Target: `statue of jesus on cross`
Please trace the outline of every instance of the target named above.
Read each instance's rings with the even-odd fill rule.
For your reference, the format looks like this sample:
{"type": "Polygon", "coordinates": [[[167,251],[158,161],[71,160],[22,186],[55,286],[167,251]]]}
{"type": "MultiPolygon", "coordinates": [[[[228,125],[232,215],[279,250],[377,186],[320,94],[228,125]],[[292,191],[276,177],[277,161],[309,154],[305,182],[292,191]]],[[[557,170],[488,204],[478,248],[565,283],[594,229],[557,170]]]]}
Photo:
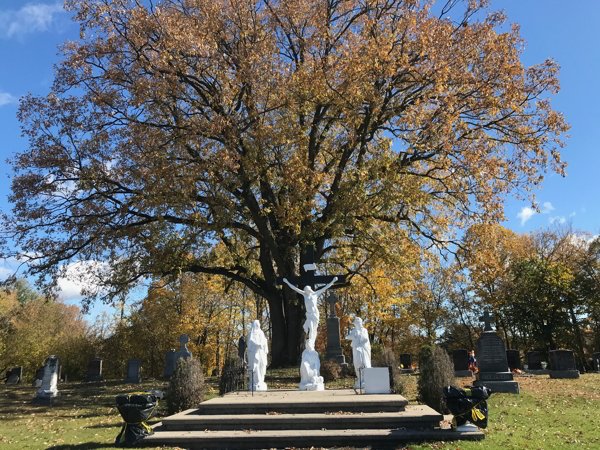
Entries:
{"type": "Polygon", "coordinates": [[[308,333],[308,339],[314,345],[316,340],[317,328],[319,321],[319,311],[317,305],[318,296],[323,293],[333,285],[339,278],[334,277],[332,281],[319,290],[315,291],[309,286],[305,286],[303,290],[299,289],[293,285],[285,278],[283,278],[283,282],[289,286],[293,290],[299,294],[303,295],[306,309],[306,319],[303,327],[305,332],[308,333]]]}

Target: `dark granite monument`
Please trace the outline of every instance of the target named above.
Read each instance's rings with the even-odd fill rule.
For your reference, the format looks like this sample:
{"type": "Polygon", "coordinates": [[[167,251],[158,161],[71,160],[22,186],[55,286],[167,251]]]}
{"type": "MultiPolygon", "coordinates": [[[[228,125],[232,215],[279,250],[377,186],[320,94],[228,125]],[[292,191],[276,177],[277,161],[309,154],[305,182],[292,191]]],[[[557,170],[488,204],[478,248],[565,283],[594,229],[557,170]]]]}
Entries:
{"type": "Polygon", "coordinates": [[[127,372],[124,381],[128,383],[141,383],[142,379],[141,378],[141,360],[137,358],[133,359],[129,359],[127,363],[127,372]]]}
{"type": "Polygon", "coordinates": [[[244,336],[241,336],[238,341],[238,356],[242,361],[246,362],[246,353],[247,345],[244,336]]]}
{"type": "Polygon", "coordinates": [[[600,373],[600,352],[598,352],[592,354],[592,359],[591,366],[592,372],[596,373],[600,373]]]}
{"type": "Polygon", "coordinates": [[[36,370],[36,373],[34,379],[32,383],[32,386],[35,386],[40,387],[43,379],[44,371],[44,366],[43,366],[36,370]]]}
{"type": "Polygon", "coordinates": [[[169,379],[172,375],[175,369],[176,361],[176,354],[175,350],[171,349],[165,353],[164,368],[164,377],[165,379],[169,379]]]}
{"type": "Polygon", "coordinates": [[[326,301],[330,306],[330,311],[327,320],[327,351],[324,359],[330,359],[343,367],[349,366],[346,362],[341,345],[340,330],[340,320],[336,314],[335,304],[339,301],[333,292],[330,292],[326,300],[326,301]]]}
{"type": "Polygon", "coordinates": [[[550,377],[559,379],[564,378],[579,378],[581,373],[577,369],[572,350],[554,350],[550,352],[550,377]]]}
{"type": "Polygon", "coordinates": [[[102,373],[102,365],[103,361],[100,357],[96,357],[89,361],[88,368],[88,372],[85,378],[85,382],[91,382],[104,381],[104,377],[102,373]]]}
{"type": "Polygon", "coordinates": [[[476,350],[477,364],[479,371],[476,376],[475,386],[485,386],[490,388],[494,392],[520,394],[520,388],[519,383],[514,381],[512,372],[509,371],[505,347],[503,340],[491,329],[491,322],[495,321],[494,317],[489,316],[489,314],[486,310],[484,314],[479,320],[485,323],[484,331],[480,337],[476,340],[476,350]]]}
{"type": "Polygon", "coordinates": [[[521,370],[520,354],[519,350],[508,350],[506,351],[508,366],[511,371],[517,369],[521,370]]]}
{"type": "Polygon", "coordinates": [[[22,382],[23,376],[23,368],[21,367],[16,367],[12,369],[8,371],[7,370],[5,384],[10,385],[20,384],[22,382]]]}
{"type": "Polygon", "coordinates": [[[541,355],[539,351],[528,351],[527,354],[528,366],[528,370],[542,370],[541,359],[541,355]]]}
{"type": "Polygon", "coordinates": [[[472,370],[469,370],[468,353],[467,349],[454,349],[452,355],[455,373],[455,377],[467,377],[469,378],[473,376],[472,370]]]}
{"type": "Polygon", "coordinates": [[[400,354],[400,364],[402,365],[402,369],[401,372],[404,373],[413,373],[414,369],[412,367],[412,354],[408,353],[402,353],[404,354],[400,354]]]}

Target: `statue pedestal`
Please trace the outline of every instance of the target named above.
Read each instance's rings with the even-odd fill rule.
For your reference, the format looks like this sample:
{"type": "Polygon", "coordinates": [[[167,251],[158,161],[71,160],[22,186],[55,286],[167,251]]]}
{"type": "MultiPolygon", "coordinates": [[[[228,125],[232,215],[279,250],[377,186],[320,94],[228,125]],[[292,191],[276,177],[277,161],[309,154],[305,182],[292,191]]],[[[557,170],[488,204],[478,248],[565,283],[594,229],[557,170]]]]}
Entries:
{"type": "Polygon", "coordinates": [[[341,345],[340,332],[340,319],[337,317],[329,317],[327,320],[327,351],[325,359],[332,360],[342,366],[347,366],[341,345]]]}

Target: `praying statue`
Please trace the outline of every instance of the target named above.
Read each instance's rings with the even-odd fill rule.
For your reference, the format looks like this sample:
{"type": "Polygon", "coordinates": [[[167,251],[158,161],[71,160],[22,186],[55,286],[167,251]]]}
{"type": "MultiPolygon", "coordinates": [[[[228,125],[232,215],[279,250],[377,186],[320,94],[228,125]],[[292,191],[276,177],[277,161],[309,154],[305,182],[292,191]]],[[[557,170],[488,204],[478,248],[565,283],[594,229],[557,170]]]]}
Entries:
{"type": "Polygon", "coordinates": [[[316,340],[317,328],[319,321],[319,312],[317,304],[318,296],[323,293],[333,285],[339,278],[334,277],[332,281],[319,290],[315,291],[314,292],[310,286],[305,286],[303,290],[298,289],[285,278],[283,280],[290,288],[299,294],[303,295],[305,304],[306,314],[306,319],[303,328],[308,335],[308,341],[312,341],[312,346],[314,347],[316,340]]]}
{"type": "Polygon", "coordinates": [[[256,391],[267,391],[267,386],[264,381],[267,365],[268,343],[263,331],[260,328],[260,323],[258,320],[254,320],[248,338],[247,346],[248,356],[249,384],[249,390],[256,391]]]}
{"type": "Polygon", "coordinates": [[[348,337],[352,342],[353,363],[356,371],[356,376],[360,381],[362,377],[360,373],[362,369],[371,367],[371,347],[367,330],[363,326],[362,319],[357,317],[354,322],[355,327],[350,333],[348,337]]]}
{"type": "Polygon", "coordinates": [[[306,343],[306,347],[302,355],[302,360],[300,368],[301,380],[299,390],[324,390],[323,377],[320,376],[320,362],[318,353],[315,351],[313,342],[307,339],[306,343]]]}

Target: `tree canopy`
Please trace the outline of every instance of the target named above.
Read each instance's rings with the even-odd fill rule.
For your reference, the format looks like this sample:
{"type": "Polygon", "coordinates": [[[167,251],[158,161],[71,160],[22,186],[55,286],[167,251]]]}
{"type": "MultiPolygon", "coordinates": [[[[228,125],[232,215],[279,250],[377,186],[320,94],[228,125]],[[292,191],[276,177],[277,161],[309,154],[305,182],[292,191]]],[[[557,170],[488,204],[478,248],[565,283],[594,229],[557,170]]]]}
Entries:
{"type": "Polygon", "coordinates": [[[2,216],[2,256],[25,256],[30,273],[52,289],[66,264],[82,259],[103,262],[91,267],[108,298],[124,293],[139,280],[188,272],[221,275],[244,285],[268,300],[274,335],[274,364],[292,362],[299,357],[303,305],[290,290],[276,286],[276,277],[302,273],[298,244],[316,243],[316,260],[340,267],[352,276],[367,260],[377,258],[404,268],[418,265],[418,246],[446,247],[453,240],[455,228],[502,219],[502,204],[507,192],[525,192],[541,181],[549,167],[563,175],[565,166],[558,151],[568,128],[561,114],[553,110],[546,95],[559,91],[558,66],[552,59],[526,69],[519,60],[523,43],[517,26],[501,31],[506,18],[499,12],[486,12],[486,2],[449,2],[434,14],[431,4],[408,0],[165,0],[147,3],[140,0],[67,0],[81,28],[81,40],[64,44],[51,93],[43,97],[30,95],[22,99],[18,115],[30,146],[13,157],[12,213],[2,216]]]}

